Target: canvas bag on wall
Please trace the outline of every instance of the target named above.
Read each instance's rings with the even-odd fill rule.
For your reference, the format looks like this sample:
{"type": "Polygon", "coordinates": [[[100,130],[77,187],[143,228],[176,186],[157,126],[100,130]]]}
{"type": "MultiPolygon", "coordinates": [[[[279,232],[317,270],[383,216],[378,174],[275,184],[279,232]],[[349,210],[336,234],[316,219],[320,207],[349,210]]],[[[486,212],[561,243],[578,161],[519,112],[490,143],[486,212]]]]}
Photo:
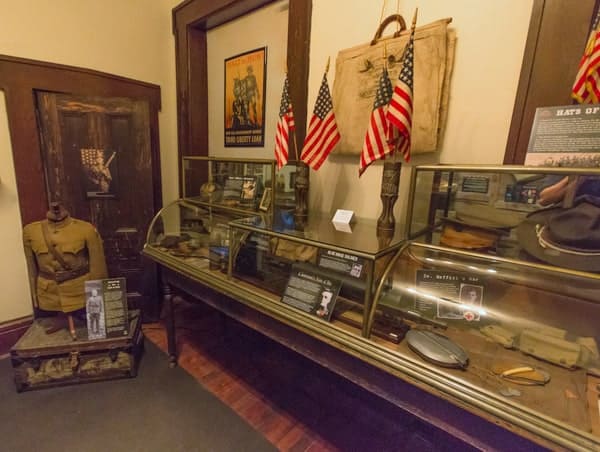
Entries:
{"type": "MultiPolygon", "coordinates": [[[[341,140],[333,152],[340,154],[360,154],[373,105],[378,82],[383,66],[384,44],[386,49],[389,76],[394,86],[401,69],[401,57],[410,35],[401,15],[393,15],[384,19],[372,42],[340,51],[337,56],[335,77],[333,91],[333,101],[337,123],[341,134],[341,140]],[[402,31],[395,33],[392,37],[380,38],[385,26],[395,22],[400,23],[402,31]]],[[[449,86],[453,63],[456,37],[454,30],[447,28],[452,18],[446,18],[415,28],[413,105],[412,154],[436,151],[446,122],[449,86]]]]}

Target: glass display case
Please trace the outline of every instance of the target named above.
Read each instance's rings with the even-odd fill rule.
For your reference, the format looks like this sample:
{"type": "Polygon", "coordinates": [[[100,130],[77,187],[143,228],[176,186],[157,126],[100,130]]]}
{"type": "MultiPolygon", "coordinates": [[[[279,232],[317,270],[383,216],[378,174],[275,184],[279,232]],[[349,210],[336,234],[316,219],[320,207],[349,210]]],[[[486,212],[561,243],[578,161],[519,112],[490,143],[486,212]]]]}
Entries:
{"type": "Polygon", "coordinates": [[[558,167],[490,166],[458,166],[435,165],[415,167],[412,178],[408,221],[409,237],[422,242],[496,256],[506,257],[585,272],[600,272],[600,263],[597,257],[600,250],[600,238],[596,223],[600,217],[600,169],[583,169],[558,167]]]}
{"type": "Polygon", "coordinates": [[[443,393],[496,422],[499,418],[530,433],[574,450],[598,450],[600,446],[600,358],[598,350],[600,335],[600,276],[500,257],[412,242],[397,253],[381,279],[368,324],[378,315],[393,318],[411,327],[404,341],[392,349],[401,368],[413,379],[443,393]]]}
{"type": "Polygon", "coordinates": [[[183,157],[182,163],[184,198],[163,208],[150,225],[144,251],[146,255],[168,261],[175,267],[180,265],[192,272],[217,272],[224,276],[227,272],[229,248],[229,221],[257,214],[271,218],[276,211],[280,214],[292,214],[295,208],[294,185],[295,166],[293,162],[279,171],[275,171],[275,161],[266,159],[239,159],[208,157],[183,157]]]}
{"type": "Polygon", "coordinates": [[[266,159],[241,159],[193,156],[195,157],[183,157],[182,172],[184,197],[187,201],[210,208],[248,216],[259,212],[266,215],[272,214],[276,208],[294,211],[295,206],[295,196],[294,187],[296,168],[295,162],[290,162],[280,170],[276,171],[275,161],[266,159]]]}
{"type": "MultiPolygon", "coordinates": [[[[344,228],[336,227],[329,217],[313,213],[304,224],[297,224],[292,215],[279,212],[273,218],[257,216],[231,221],[231,247],[229,271],[233,279],[259,288],[270,294],[271,298],[309,316],[320,317],[362,335],[367,335],[365,316],[370,311],[374,290],[394,253],[404,241],[403,231],[399,228],[394,234],[378,235],[375,221],[359,220],[344,228]]],[[[401,340],[403,331],[391,323],[384,325],[377,321],[372,326],[374,334],[396,342],[401,340]]]]}

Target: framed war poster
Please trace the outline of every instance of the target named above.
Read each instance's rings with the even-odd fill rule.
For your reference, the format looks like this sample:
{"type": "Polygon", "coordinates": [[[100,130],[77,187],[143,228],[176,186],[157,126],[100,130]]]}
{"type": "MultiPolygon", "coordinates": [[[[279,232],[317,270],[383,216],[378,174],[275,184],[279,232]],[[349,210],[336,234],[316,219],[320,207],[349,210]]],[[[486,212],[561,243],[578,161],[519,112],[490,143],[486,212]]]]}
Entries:
{"type": "Polygon", "coordinates": [[[264,146],[265,101],[267,48],[263,47],[229,58],[225,60],[225,94],[224,143],[225,147],[260,147],[264,146]]]}

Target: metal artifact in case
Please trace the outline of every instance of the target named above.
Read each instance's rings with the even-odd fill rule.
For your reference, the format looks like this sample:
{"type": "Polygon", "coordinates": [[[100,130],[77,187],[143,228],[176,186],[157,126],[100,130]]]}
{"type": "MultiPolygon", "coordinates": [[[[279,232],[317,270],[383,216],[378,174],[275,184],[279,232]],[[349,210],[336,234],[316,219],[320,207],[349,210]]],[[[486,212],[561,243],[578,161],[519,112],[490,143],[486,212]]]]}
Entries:
{"type": "MultiPolygon", "coordinates": [[[[359,334],[367,335],[365,318],[371,307],[374,290],[393,254],[403,243],[403,233],[399,229],[394,235],[378,236],[375,221],[359,220],[351,225],[351,232],[337,231],[330,217],[312,213],[304,224],[299,224],[291,214],[277,212],[272,220],[262,217],[250,217],[231,222],[231,248],[229,268],[232,277],[250,284],[278,297],[283,297],[286,290],[290,290],[291,282],[311,274],[313,280],[339,282],[341,286],[334,306],[333,315],[327,317],[338,325],[343,324],[359,334]]],[[[377,321],[373,328],[375,334],[397,342],[404,336],[404,325],[391,323],[384,325],[377,321]]],[[[322,315],[324,311],[322,306],[309,297],[307,302],[294,305],[310,315],[322,315]]],[[[310,292],[299,286],[298,292],[310,292]]],[[[313,285],[309,282],[305,282],[308,287],[313,285]]]]}

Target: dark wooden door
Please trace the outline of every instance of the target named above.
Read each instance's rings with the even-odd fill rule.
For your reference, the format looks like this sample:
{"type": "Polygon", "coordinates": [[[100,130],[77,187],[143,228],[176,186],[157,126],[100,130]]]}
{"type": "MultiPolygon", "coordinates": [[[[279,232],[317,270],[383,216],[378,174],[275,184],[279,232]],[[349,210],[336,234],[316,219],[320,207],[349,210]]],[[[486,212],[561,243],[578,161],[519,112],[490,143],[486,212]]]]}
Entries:
{"type": "Polygon", "coordinates": [[[88,221],[95,225],[103,239],[109,273],[111,277],[126,277],[130,304],[135,307],[150,305],[150,300],[143,300],[154,295],[155,270],[152,265],[142,260],[140,253],[144,243],[147,229],[154,212],[151,147],[150,143],[149,106],[147,101],[122,98],[83,97],[57,93],[37,92],[37,111],[48,200],[61,202],[70,211],[72,216],[88,221]]]}

